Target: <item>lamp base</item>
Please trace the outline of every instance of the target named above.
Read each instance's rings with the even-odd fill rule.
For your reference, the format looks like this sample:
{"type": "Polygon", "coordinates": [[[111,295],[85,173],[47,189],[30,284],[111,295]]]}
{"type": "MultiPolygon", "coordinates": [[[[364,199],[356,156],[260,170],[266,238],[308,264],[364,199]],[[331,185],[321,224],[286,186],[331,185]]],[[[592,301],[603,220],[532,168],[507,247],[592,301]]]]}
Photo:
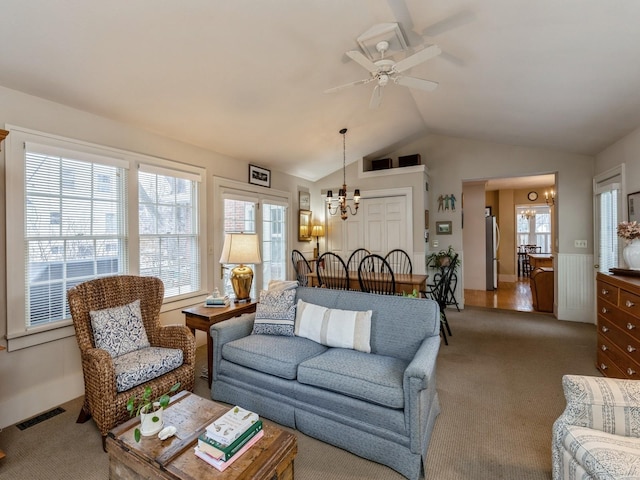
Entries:
{"type": "Polygon", "coordinates": [[[251,286],[253,278],[253,272],[251,268],[242,264],[231,269],[230,280],[234,291],[236,303],[243,301],[249,301],[251,297],[250,296],[251,286]]]}

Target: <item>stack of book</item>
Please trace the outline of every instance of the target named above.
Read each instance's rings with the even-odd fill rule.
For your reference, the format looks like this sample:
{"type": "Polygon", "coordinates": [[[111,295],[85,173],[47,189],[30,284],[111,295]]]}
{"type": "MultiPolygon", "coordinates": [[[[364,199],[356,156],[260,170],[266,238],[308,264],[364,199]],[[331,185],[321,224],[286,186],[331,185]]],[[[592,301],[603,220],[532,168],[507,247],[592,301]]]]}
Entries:
{"type": "Polygon", "coordinates": [[[218,292],[217,296],[211,295],[206,298],[205,303],[205,307],[225,307],[230,305],[230,301],[228,295],[223,295],[221,296],[218,292]]]}
{"type": "Polygon", "coordinates": [[[195,455],[210,464],[218,470],[223,471],[252,446],[264,435],[262,422],[257,414],[244,409],[238,406],[234,406],[229,411],[206,427],[205,432],[199,436],[197,445],[195,449],[195,455]]]}

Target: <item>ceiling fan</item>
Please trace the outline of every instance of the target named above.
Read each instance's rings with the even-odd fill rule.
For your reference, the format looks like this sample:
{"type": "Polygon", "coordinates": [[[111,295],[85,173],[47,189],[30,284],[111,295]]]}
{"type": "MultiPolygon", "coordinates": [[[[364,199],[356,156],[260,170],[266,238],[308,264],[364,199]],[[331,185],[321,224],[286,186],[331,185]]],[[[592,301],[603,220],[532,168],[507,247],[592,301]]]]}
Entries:
{"type": "Polygon", "coordinates": [[[385,54],[389,47],[389,41],[381,41],[376,44],[376,49],[380,54],[380,60],[372,61],[358,51],[349,51],[345,54],[369,71],[371,77],[328,89],[323,93],[334,93],[354,86],[376,81],[376,85],[371,96],[369,108],[374,109],[380,106],[382,100],[383,88],[391,81],[396,84],[411,88],[415,88],[427,91],[432,91],[438,86],[438,82],[402,75],[405,71],[419,64],[440,54],[442,50],[436,45],[432,45],[412,55],[397,62],[390,59],[385,58],[385,54]]]}

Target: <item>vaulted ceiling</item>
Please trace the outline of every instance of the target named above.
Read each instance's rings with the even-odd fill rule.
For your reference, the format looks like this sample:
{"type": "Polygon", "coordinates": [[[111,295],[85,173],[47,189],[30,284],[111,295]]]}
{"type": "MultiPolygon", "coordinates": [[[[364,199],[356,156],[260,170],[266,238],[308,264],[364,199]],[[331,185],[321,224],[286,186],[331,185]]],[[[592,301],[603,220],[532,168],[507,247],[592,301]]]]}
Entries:
{"type": "Polygon", "coordinates": [[[342,140],[338,129],[347,126],[347,161],[387,151],[428,132],[594,155],[640,125],[640,3],[636,0],[299,0],[111,0],[107,2],[80,0],[4,0],[1,6],[0,45],[0,85],[108,117],[237,158],[313,180],[342,167],[342,140]],[[373,82],[325,95],[326,89],[368,77],[368,72],[344,53],[359,48],[356,38],[378,23],[398,23],[409,49],[394,55],[396,61],[434,43],[443,53],[411,69],[407,74],[440,83],[436,91],[426,92],[391,84],[385,87],[381,107],[371,111],[369,104],[373,82]]]}

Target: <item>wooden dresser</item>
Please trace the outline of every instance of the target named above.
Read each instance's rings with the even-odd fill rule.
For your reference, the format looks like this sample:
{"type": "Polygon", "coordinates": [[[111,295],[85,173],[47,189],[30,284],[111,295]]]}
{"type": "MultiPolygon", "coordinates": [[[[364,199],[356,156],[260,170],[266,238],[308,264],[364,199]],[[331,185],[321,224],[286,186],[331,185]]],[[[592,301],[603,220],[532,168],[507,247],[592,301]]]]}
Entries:
{"type": "Polygon", "coordinates": [[[640,379],[640,277],[628,277],[609,274],[597,273],[597,314],[598,330],[597,367],[606,377],[640,379]]]}

